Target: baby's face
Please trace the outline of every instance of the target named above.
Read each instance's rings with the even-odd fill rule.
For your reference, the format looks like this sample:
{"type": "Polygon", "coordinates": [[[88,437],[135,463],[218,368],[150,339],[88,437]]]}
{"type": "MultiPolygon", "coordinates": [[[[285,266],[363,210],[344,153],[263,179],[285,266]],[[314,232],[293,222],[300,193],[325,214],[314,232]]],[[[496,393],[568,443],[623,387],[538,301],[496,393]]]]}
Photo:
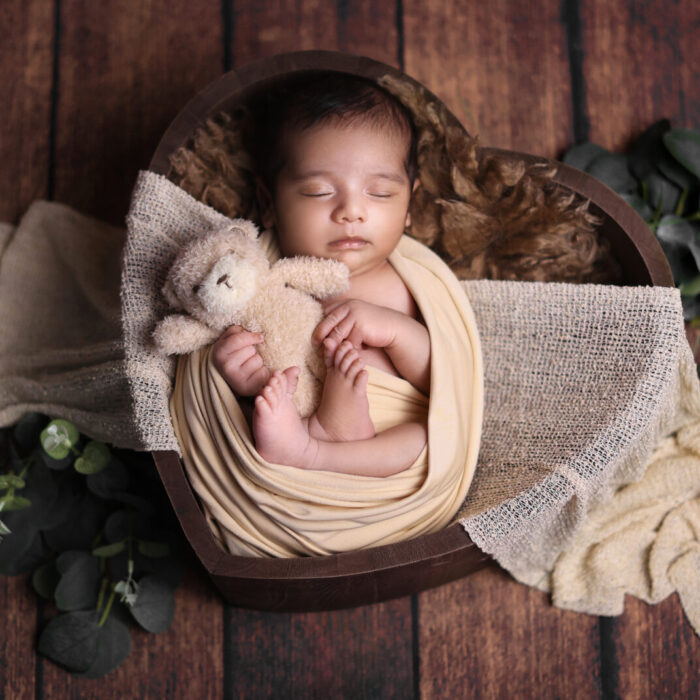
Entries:
{"type": "Polygon", "coordinates": [[[278,176],[273,194],[273,205],[265,223],[275,226],[282,252],[284,256],[303,255],[336,259],[347,264],[353,276],[381,267],[400,239],[406,225],[411,188],[404,164],[408,144],[405,138],[387,129],[383,130],[364,125],[325,124],[288,135],[285,164],[278,176]]]}

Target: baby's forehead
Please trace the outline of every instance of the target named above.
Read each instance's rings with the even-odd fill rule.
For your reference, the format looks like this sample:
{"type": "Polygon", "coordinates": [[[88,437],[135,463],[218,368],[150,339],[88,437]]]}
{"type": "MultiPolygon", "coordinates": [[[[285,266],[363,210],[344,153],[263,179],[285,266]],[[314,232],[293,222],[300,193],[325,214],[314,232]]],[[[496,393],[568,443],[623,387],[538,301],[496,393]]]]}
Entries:
{"type": "Polygon", "coordinates": [[[352,137],[352,149],[372,152],[379,141],[386,152],[394,152],[399,160],[403,161],[410,147],[410,134],[403,133],[399,126],[388,121],[383,124],[357,119],[351,121],[345,120],[333,119],[306,127],[286,127],[282,143],[283,155],[288,156],[293,152],[297,156],[306,154],[314,149],[319,140],[323,139],[328,151],[342,152],[348,148],[348,140],[344,138],[333,138],[337,135],[352,137]]]}

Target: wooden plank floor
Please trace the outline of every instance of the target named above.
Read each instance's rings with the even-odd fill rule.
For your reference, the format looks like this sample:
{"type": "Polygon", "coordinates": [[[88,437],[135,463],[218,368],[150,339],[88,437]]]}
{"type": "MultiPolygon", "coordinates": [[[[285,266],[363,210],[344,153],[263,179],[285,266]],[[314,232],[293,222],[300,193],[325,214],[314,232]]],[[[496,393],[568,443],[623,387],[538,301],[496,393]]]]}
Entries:
{"type": "MultiPolygon", "coordinates": [[[[653,121],[666,116],[677,126],[700,126],[700,12],[696,1],[570,0],[494,0],[489,3],[454,0],[374,2],[367,0],[149,0],[1,0],[0,99],[3,120],[0,135],[0,220],[17,221],[32,199],[49,197],[114,223],[122,223],[137,170],[146,166],[164,128],[186,101],[225,70],[280,51],[317,48],[360,53],[405,69],[439,95],[483,144],[558,157],[567,145],[589,138],[615,150],[623,147],[653,121]]],[[[0,694],[1,698],[256,698],[261,697],[436,698],[685,698],[698,697],[700,641],[691,631],[675,596],[654,608],[630,599],[620,618],[599,618],[553,609],[543,594],[520,586],[494,567],[435,590],[390,602],[334,613],[274,614],[240,610],[224,606],[194,560],[176,596],[177,610],[172,629],[158,636],[135,632],[132,654],[124,665],[100,682],[76,679],[33,654],[37,628],[48,615],[23,579],[0,578],[1,641],[0,694]]]]}

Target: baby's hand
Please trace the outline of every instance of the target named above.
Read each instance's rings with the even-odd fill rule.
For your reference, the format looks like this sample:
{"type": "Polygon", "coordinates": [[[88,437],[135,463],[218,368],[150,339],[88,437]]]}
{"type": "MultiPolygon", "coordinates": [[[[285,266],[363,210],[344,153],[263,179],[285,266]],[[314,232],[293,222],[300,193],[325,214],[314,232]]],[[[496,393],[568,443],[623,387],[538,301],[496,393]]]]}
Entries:
{"type": "Polygon", "coordinates": [[[389,348],[395,342],[397,325],[403,322],[405,315],[392,309],[353,299],[332,307],[325,317],[317,326],[311,339],[314,345],[324,344],[331,354],[346,339],[359,349],[363,345],[380,348],[389,348]]]}
{"type": "Polygon", "coordinates": [[[252,396],[258,394],[268,381],[271,375],[270,370],[265,366],[255,346],[263,340],[262,335],[244,330],[241,326],[230,326],[212,346],[212,355],[213,363],[237,396],[252,396]]]}

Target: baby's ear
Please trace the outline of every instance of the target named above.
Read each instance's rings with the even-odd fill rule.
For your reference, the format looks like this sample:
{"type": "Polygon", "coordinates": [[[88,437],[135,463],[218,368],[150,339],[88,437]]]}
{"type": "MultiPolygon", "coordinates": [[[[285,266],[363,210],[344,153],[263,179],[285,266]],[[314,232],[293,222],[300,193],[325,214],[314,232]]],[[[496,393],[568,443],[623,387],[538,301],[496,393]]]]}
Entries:
{"type": "Polygon", "coordinates": [[[169,278],[164,285],[162,289],[162,293],[171,308],[177,310],[181,310],[184,308],[181,304],[178,299],[172,283],[169,278]]]}

